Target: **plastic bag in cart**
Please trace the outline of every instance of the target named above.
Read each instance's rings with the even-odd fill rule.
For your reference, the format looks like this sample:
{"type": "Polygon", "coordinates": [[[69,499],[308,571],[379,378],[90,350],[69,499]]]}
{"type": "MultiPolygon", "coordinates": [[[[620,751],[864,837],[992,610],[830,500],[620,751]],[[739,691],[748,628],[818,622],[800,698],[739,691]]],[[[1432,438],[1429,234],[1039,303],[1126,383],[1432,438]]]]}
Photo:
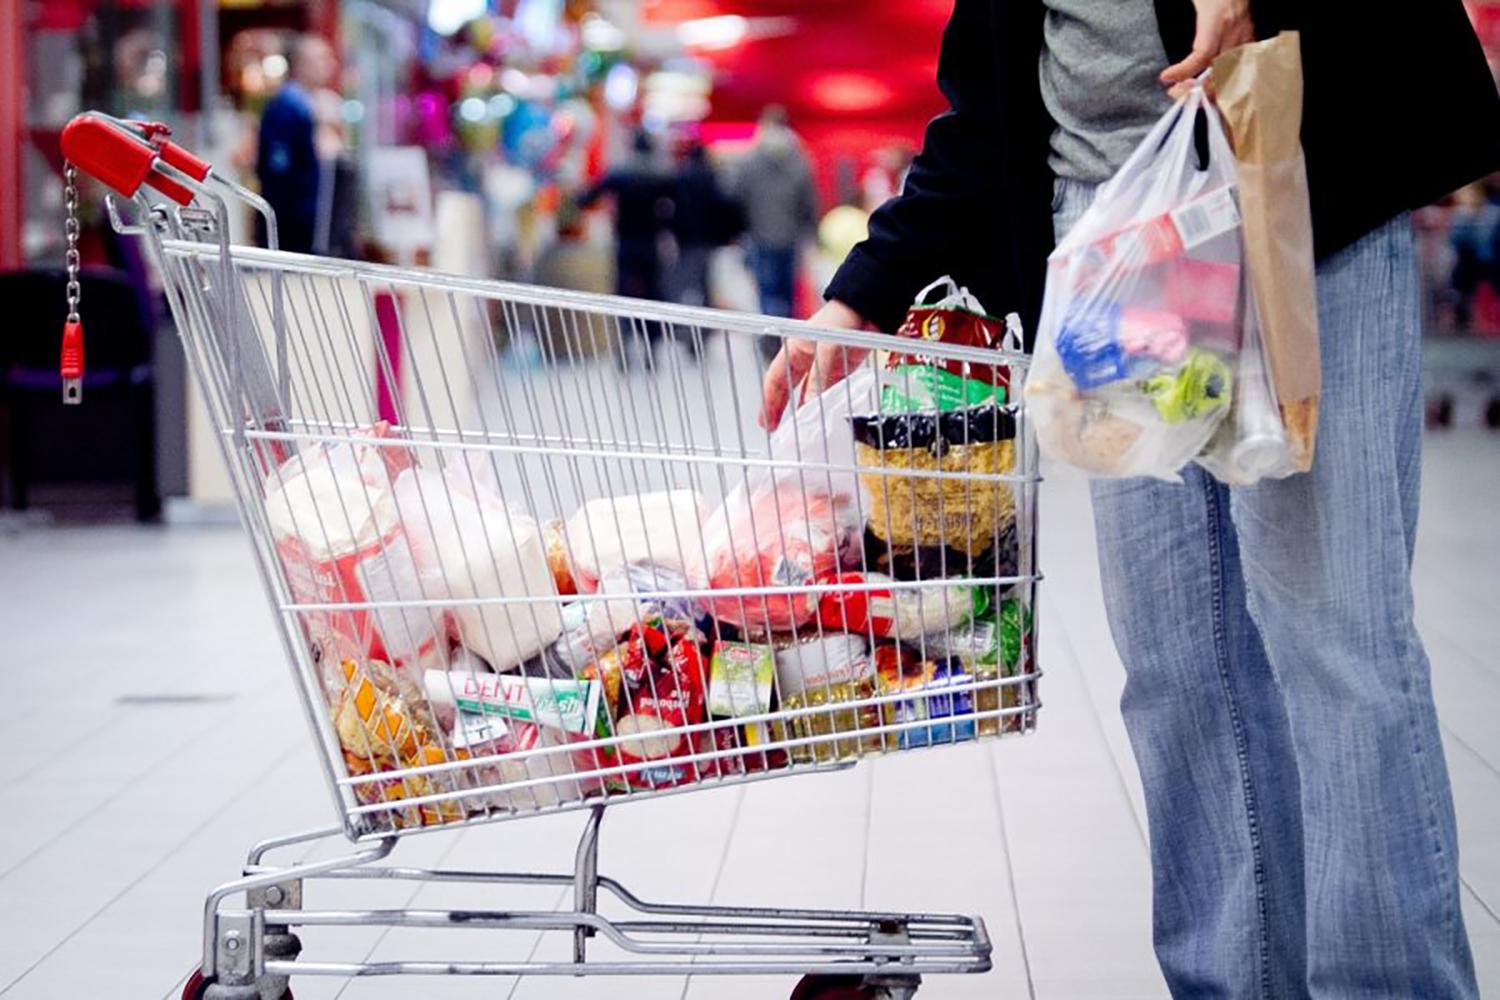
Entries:
{"type": "Polygon", "coordinates": [[[1192,88],[1147,136],[1117,174],[1100,188],[1092,205],[1051,254],[1036,354],[1025,389],[1040,446],[1050,455],[1100,477],[1148,475],[1170,480],[1207,445],[1231,408],[1241,347],[1244,255],[1235,186],[1235,162],[1220,119],[1199,85],[1192,88]]]}
{"type": "Polygon", "coordinates": [[[876,409],[876,377],[868,362],[846,379],[803,404],[772,436],[769,453],[776,465],[755,468],[705,523],[702,537],[708,561],[706,582],[693,575],[695,586],[719,589],[786,587],[788,592],[766,595],[729,594],[707,600],[707,611],[714,617],[757,634],[794,631],[815,617],[820,593],[791,589],[811,584],[858,561],[863,526],[861,486],[857,474],[850,414],[876,409]]]}
{"type": "MultiPolygon", "coordinates": [[[[307,448],[283,463],[266,480],[266,509],[269,526],[293,597],[300,602],[350,606],[346,609],[305,614],[305,623],[317,631],[329,631],[355,641],[369,655],[401,666],[442,657],[441,617],[423,608],[370,608],[375,603],[420,600],[422,593],[416,563],[393,497],[392,480],[410,456],[404,449],[340,443],[307,448]]],[[[386,437],[389,433],[383,425],[370,429],[369,436],[386,437]]]]}
{"type": "Polygon", "coordinates": [[[421,578],[422,596],[429,600],[483,600],[483,604],[456,604],[451,611],[464,646],[486,659],[496,670],[513,669],[539,653],[560,636],[563,627],[555,583],[547,561],[542,529],[532,518],[511,510],[460,462],[440,472],[424,468],[409,468],[397,478],[393,492],[421,578]]]}

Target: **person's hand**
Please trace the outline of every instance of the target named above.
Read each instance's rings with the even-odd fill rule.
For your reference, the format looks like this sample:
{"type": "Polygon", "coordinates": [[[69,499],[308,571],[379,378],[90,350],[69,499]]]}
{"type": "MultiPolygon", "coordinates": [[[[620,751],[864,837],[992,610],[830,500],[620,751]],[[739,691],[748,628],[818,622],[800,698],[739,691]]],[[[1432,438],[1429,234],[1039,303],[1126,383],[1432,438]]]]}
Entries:
{"type": "MultiPolygon", "coordinates": [[[[865,349],[803,339],[787,340],[768,368],[763,381],[763,395],[759,423],[764,429],[773,430],[779,425],[788,402],[795,392],[798,403],[811,392],[820,392],[844,378],[870,352],[865,349]]],[[[861,330],[870,328],[870,324],[851,308],[835,300],[824,305],[808,321],[814,325],[837,329],[861,330]]]]}
{"type": "Polygon", "coordinates": [[[1214,58],[1224,51],[1254,40],[1254,27],[1248,0],[1193,0],[1196,11],[1196,31],[1192,51],[1185,59],[1169,67],[1160,74],[1160,82],[1169,88],[1169,93],[1174,99],[1180,96],[1188,84],[1210,66],[1214,58]]]}

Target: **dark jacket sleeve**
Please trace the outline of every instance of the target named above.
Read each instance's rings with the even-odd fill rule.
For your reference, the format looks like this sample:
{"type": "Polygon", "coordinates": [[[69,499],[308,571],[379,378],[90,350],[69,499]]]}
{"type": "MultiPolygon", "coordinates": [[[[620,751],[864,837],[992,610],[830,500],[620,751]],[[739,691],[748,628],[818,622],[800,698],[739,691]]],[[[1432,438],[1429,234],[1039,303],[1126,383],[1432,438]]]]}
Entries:
{"type": "MultiPolygon", "coordinates": [[[[996,10],[1006,5],[988,0],[958,0],[944,34],[937,81],[950,109],[928,124],[921,151],[912,164],[901,193],[876,211],[870,219],[869,237],[854,248],[825,291],[827,298],[840,300],[882,329],[895,330],[920,287],[945,274],[1003,266],[995,247],[997,216],[1006,129],[1002,105],[1008,96],[1001,69],[1006,61],[997,44],[996,10]]],[[[1004,308],[1004,303],[984,303],[992,310],[1004,308]]],[[[1029,75],[1037,77],[1036,61],[1031,61],[1029,75]]]]}
{"type": "Polygon", "coordinates": [[[590,207],[606,194],[612,194],[616,192],[619,179],[616,173],[609,171],[594,184],[577,196],[577,206],[586,209],[590,207]]]}

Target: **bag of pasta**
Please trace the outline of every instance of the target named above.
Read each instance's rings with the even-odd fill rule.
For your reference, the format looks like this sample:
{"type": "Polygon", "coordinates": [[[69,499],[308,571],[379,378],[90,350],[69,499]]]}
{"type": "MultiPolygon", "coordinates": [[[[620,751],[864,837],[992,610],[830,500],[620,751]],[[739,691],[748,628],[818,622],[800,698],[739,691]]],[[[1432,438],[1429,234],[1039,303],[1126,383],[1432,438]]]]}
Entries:
{"type": "Polygon", "coordinates": [[[1016,412],[1009,399],[1011,368],[1002,352],[1020,350],[1020,319],[1013,313],[1003,320],[987,315],[975,298],[949,278],[942,278],[920,293],[897,334],[902,340],[881,357],[879,411],[851,417],[862,484],[871,501],[866,511],[867,551],[871,566],[906,579],[981,574],[1003,561],[993,558],[995,548],[1014,521],[1014,495],[1009,483],[997,478],[1015,470],[1016,412]],[[926,345],[935,343],[997,352],[993,363],[935,355],[926,345]],[[935,290],[942,292],[937,302],[928,302],[935,290]]]}

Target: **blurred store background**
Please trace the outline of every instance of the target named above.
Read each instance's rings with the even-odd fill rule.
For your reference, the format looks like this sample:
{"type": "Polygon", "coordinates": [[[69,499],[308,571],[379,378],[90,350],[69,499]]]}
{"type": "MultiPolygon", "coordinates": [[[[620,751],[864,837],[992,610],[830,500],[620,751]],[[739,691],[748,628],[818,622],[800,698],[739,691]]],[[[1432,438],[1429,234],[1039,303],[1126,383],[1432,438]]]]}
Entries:
{"type": "MultiPolygon", "coordinates": [[[[64,238],[59,129],[83,108],[169,123],[181,143],[278,203],[289,248],[530,282],[779,314],[807,315],[835,262],[862,234],[867,212],[896,190],[927,119],[943,105],[933,82],[945,0],[0,0],[0,281],[17,316],[0,344],[0,494],[5,508],[88,518],[209,509],[229,496],[153,277],[134,244],[110,231],[97,186],[83,187],[81,240],[90,313],[90,407],[58,408],[55,371],[64,238]]],[[[1435,426],[1500,426],[1500,179],[1492,178],[1418,214],[1426,276],[1430,419],[1435,426]]],[[[1468,8],[1493,60],[1500,65],[1500,2],[1471,1],[1468,8]]],[[[531,344],[502,344],[507,363],[525,365],[531,344]]]]}

